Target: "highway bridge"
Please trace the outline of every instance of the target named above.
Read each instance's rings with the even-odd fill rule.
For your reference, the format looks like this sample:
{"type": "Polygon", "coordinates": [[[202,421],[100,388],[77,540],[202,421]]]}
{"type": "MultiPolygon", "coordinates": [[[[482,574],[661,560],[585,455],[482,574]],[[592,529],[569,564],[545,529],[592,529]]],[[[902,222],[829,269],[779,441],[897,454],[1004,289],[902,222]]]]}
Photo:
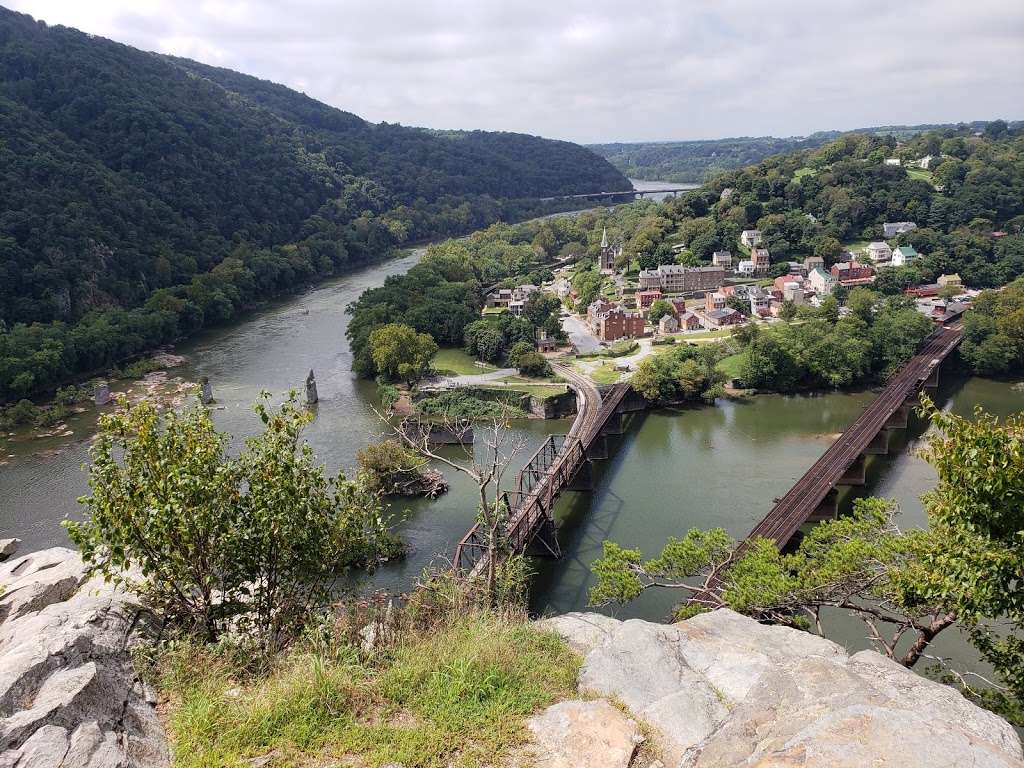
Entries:
{"type": "MultiPolygon", "coordinates": [[[[504,533],[510,552],[524,553],[532,550],[555,557],[560,556],[553,513],[555,501],[562,491],[590,489],[591,461],[608,457],[604,434],[621,432],[621,413],[646,407],[633,393],[628,384],[615,384],[602,393],[590,380],[565,366],[555,365],[555,370],[576,393],[577,414],[567,435],[551,435],[537,450],[518,474],[515,490],[503,492],[498,500],[508,509],[508,524],[504,533]]],[[[453,564],[463,573],[482,574],[489,557],[488,536],[478,522],[459,540],[453,564]]]]}
{"type": "MultiPolygon", "coordinates": [[[[735,562],[758,537],[772,539],[780,550],[787,545],[802,525],[810,521],[834,517],[837,511],[837,487],[865,485],[865,464],[867,455],[888,454],[891,430],[906,428],[910,412],[923,388],[937,386],[940,365],[962,341],[962,329],[959,319],[952,324],[938,328],[926,341],[921,349],[898,373],[846,431],[824,453],[753,529],[747,538],[736,548],[730,560],[735,562]]],[[[719,568],[701,591],[692,597],[690,601],[712,605],[717,604],[716,593],[720,590],[727,568],[719,568]]]]}
{"type": "Polygon", "coordinates": [[[632,200],[641,199],[647,195],[668,194],[674,196],[680,192],[692,191],[693,187],[686,187],[640,190],[634,189],[626,190],[564,195],[538,198],[542,201],[567,200],[582,200],[591,199],[596,200],[607,199],[617,202],[622,202],[627,199],[632,200]]]}

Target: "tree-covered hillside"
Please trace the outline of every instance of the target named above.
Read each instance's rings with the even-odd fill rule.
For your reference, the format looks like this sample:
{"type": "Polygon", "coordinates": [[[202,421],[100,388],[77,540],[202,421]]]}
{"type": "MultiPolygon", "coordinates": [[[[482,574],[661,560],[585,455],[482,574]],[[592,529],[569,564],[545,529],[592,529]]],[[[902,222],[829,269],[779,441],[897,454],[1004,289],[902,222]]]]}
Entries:
{"type": "MultiPolygon", "coordinates": [[[[819,147],[840,137],[844,133],[837,131],[822,131],[803,137],[742,137],[707,140],[594,144],[588,148],[604,157],[629,177],[634,178],[682,183],[701,183],[722,172],[757,163],[769,156],[819,147]]],[[[987,126],[987,122],[979,121],[967,124],[949,125],[924,124],[911,126],[881,126],[853,130],[845,133],[892,137],[904,140],[929,131],[954,129],[962,131],[981,131],[987,126]]]]}
{"type": "Polygon", "coordinates": [[[535,211],[537,197],[624,187],[628,183],[610,164],[578,145],[507,133],[443,132],[368,122],[278,85],[194,62],[149,53],[0,9],[0,400],[43,391],[78,373],[91,371],[230,316],[253,301],[376,258],[410,240],[462,232],[535,211]]]}

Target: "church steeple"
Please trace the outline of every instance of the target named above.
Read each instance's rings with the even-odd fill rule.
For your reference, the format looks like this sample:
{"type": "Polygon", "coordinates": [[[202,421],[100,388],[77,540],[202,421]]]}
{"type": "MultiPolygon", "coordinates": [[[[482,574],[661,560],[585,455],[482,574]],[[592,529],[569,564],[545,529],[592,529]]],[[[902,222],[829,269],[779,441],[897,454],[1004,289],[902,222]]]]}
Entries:
{"type": "Polygon", "coordinates": [[[606,249],[609,245],[607,233],[607,229],[606,226],[603,230],[602,238],[600,246],[602,249],[606,249]]]}

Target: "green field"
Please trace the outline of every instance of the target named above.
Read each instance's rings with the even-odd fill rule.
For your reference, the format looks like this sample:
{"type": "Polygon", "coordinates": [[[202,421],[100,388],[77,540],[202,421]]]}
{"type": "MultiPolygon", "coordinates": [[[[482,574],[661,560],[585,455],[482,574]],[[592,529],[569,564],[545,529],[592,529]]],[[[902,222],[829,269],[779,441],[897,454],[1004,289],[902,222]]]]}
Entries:
{"type": "Polygon", "coordinates": [[[805,166],[798,169],[794,172],[794,179],[798,180],[805,176],[813,176],[817,174],[817,170],[813,168],[805,166]]]}
{"type": "Polygon", "coordinates": [[[621,372],[616,371],[613,363],[604,363],[600,366],[584,373],[597,384],[611,384],[616,383],[619,379],[621,372]]]}
{"type": "Polygon", "coordinates": [[[438,373],[445,375],[468,375],[492,372],[497,369],[491,365],[477,361],[459,348],[441,348],[431,361],[434,368],[438,373]]]}
{"type": "Polygon", "coordinates": [[[741,374],[742,369],[746,356],[746,352],[741,352],[726,357],[719,361],[716,367],[730,379],[738,378],[741,374]]]}

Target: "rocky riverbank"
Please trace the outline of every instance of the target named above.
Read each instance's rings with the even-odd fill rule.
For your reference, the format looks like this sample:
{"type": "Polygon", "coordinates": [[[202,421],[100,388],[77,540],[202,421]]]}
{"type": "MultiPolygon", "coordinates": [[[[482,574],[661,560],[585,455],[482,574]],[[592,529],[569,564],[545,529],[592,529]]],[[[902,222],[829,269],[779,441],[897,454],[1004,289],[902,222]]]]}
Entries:
{"type": "Polygon", "coordinates": [[[155,694],[135,675],[130,656],[130,644],[137,615],[123,593],[98,579],[89,579],[80,556],[70,549],[54,548],[9,558],[0,568],[0,768],[162,768],[169,763],[167,742],[155,710],[155,694]]]}

